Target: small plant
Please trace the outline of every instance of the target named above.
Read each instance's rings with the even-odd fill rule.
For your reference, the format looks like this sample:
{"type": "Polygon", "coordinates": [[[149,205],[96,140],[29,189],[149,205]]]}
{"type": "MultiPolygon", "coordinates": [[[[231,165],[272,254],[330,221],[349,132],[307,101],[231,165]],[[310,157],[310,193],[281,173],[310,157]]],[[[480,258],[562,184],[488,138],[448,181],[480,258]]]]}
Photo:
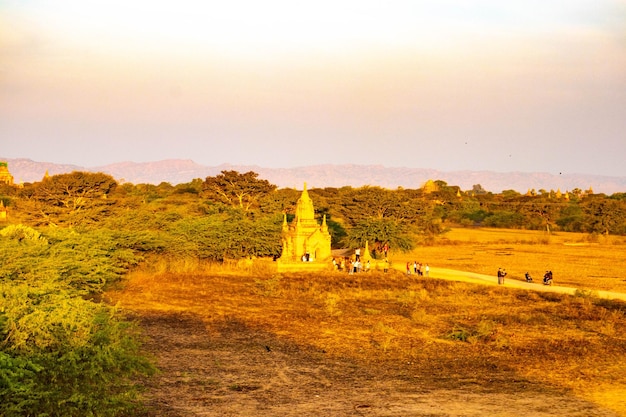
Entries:
{"type": "Polygon", "coordinates": [[[375,324],[372,330],[372,340],[373,344],[380,348],[383,352],[387,352],[391,347],[395,338],[397,333],[394,328],[385,324],[381,322],[375,324]]]}
{"type": "Polygon", "coordinates": [[[597,291],[581,289],[576,289],[574,293],[574,296],[579,298],[586,299],[597,299],[598,297],[598,293],[597,291]]]}
{"type": "Polygon", "coordinates": [[[281,293],[281,285],[282,275],[275,275],[268,279],[255,279],[256,288],[256,292],[260,295],[267,297],[278,297],[281,293]]]}
{"type": "Polygon", "coordinates": [[[483,319],[477,324],[475,329],[471,329],[457,324],[453,329],[453,331],[448,334],[446,338],[459,341],[471,343],[484,342],[492,341],[496,339],[496,334],[495,323],[490,320],[483,319]]]}
{"type": "Polygon", "coordinates": [[[326,295],[325,305],[325,309],[327,313],[331,316],[337,316],[341,314],[341,312],[338,306],[338,305],[340,301],[340,297],[338,294],[330,293],[326,295]]]}
{"type": "Polygon", "coordinates": [[[416,295],[415,291],[410,290],[406,291],[401,291],[397,297],[398,302],[404,307],[406,307],[414,303],[416,299],[416,295]]]}
{"type": "Polygon", "coordinates": [[[422,324],[427,322],[428,320],[428,316],[424,308],[419,308],[417,309],[416,309],[412,312],[410,317],[413,322],[422,324]]]}
{"type": "Polygon", "coordinates": [[[455,340],[458,341],[467,342],[470,337],[471,337],[471,333],[466,329],[458,325],[454,327],[453,331],[446,336],[447,339],[455,340]]]}

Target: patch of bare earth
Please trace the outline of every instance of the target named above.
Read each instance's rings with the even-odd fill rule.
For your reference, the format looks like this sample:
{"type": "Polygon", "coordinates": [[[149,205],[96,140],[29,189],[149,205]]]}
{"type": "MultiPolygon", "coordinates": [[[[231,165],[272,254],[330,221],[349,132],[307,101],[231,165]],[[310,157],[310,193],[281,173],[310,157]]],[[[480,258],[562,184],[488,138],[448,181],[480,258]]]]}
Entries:
{"type": "Polygon", "coordinates": [[[146,381],[147,416],[181,417],[198,416],[435,416],[616,416],[613,412],[601,409],[562,390],[548,389],[517,377],[508,370],[495,370],[491,381],[471,380],[471,368],[465,374],[465,382],[454,376],[446,377],[445,368],[435,375],[415,372],[411,364],[385,360],[372,363],[332,355],[315,347],[293,343],[273,333],[253,328],[234,318],[209,321],[194,313],[174,313],[161,310],[142,309],[135,312],[146,337],[145,347],[154,357],[161,372],[155,377],[146,381]]]}

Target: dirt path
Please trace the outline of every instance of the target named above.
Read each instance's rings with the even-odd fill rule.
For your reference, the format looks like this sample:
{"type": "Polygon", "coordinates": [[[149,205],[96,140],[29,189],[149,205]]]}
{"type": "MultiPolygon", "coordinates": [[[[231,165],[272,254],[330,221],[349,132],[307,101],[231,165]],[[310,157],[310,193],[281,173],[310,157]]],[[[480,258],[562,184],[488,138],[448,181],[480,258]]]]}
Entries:
{"type": "MultiPolygon", "coordinates": [[[[496,276],[475,273],[450,269],[434,267],[430,267],[430,277],[444,279],[455,281],[476,283],[486,285],[498,285],[496,276]]],[[[541,278],[537,278],[534,282],[530,283],[523,281],[507,278],[504,283],[504,287],[526,289],[537,291],[550,292],[574,295],[578,289],[571,287],[566,287],[554,285],[550,286],[543,285],[541,278]]],[[[593,291],[589,292],[598,298],[614,299],[626,301],[626,293],[603,291],[593,291]]],[[[397,270],[404,271],[402,267],[396,267],[397,270]]]]}

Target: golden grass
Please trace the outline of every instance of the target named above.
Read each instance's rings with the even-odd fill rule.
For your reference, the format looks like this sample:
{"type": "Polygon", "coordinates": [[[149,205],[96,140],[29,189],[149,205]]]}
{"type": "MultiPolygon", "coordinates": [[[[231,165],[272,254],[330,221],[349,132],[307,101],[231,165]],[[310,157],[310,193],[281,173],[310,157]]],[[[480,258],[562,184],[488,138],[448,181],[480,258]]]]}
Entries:
{"type": "Polygon", "coordinates": [[[214,272],[179,273],[167,272],[157,273],[137,271],[131,276],[124,290],[110,293],[111,299],[136,312],[183,312],[200,317],[210,330],[226,320],[272,333],[285,340],[323,352],[330,357],[340,357],[383,366],[387,371],[408,379],[416,379],[433,387],[462,388],[485,392],[506,390],[530,394],[537,389],[567,391],[626,415],[626,406],[620,396],[626,385],[626,306],[618,302],[506,288],[476,285],[409,276],[394,271],[387,274],[376,272],[349,275],[344,273],[271,275],[251,272],[223,274],[214,272]]]}
{"type": "Polygon", "coordinates": [[[626,303],[593,298],[593,290],[625,291],[626,244],[617,239],[588,243],[584,235],[562,234],[547,236],[540,232],[484,230],[453,230],[435,246],[421,247],[411,254],[391,255],[396,266],[414,260],[440,267],[494,274],[498,267],[506,267],[510,278],[522,279],[527,269],[538,280],[546,269],[554,270],[556,283],[584,289],[573,296],[408,276],[394,271],[354,274],[336,273],[316,274],[294,273],[281,275],[272,273],[271,263],[262,262],[219,265],[184,259],[172,260],[154,259],[148,266],[129,275],[124,289],[110,292],[108,296],[124,308],[140,313],[179,312],[200,317],[209,330],[227,321],[271,333],[282,339],[334,357],[348,358],[366,364],[379,365],[396,376],[447,389],[462,388],[482,392],[514,391],[527,396],[537,389],[567,391],[626,416],[626,303]]]}
{"type": "Polygon", "coordinates": [[[537,282],[541,279],[546,270],[553,270],[556,285],[568,286],[582,289],[626,292],[626,242],[624,237],[601,237],[590,243],[588,236],[577,233],[557,233],[548,235],[544,232],[517,230],[491,229],[453,229],[440,238],[434,246],[423,246],[408,254],[392,254],[391,260],[396,265],[403,265],[408,261],[415,260],[435,266],[492,275],[501,267],[508,271],[508,279],[524,280],[524,273],[529,272],[537,282]]]}

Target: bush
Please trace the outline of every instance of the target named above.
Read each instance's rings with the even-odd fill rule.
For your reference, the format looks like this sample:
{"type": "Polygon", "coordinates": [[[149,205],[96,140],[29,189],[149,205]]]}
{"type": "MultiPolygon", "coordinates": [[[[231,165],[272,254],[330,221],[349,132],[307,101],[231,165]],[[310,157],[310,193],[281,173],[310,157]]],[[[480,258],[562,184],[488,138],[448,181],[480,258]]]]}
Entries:
{"type": "Polygon", "coordinates": [[[69,230],[49,230],[45,237],[33,228],[17,225],[0,230],[0,416],[111,416],[134,412],[138,404],[135,377],[151,374],[155,370],[148,359],[141,355],[135,326],[121,318],[115,309],[85,298],[98,295],[107,283],[120,278],[138,259],[132,250],[119,243],[113,234],[105,230],[81,233],[69,230]]]}
{"type": "Polygon", "coordinates": [[[137,388],[134,382],[135,377],[152,373],[154,369],[148,360],[140,354],[133,325],[119,318],[115,309],[71,295],[54,284],[33,287],[27,284],[0,283],[1,318],[0,361],[0,415],[93,416],[112,416],[135,409],[137,405],[137,388]]]}

